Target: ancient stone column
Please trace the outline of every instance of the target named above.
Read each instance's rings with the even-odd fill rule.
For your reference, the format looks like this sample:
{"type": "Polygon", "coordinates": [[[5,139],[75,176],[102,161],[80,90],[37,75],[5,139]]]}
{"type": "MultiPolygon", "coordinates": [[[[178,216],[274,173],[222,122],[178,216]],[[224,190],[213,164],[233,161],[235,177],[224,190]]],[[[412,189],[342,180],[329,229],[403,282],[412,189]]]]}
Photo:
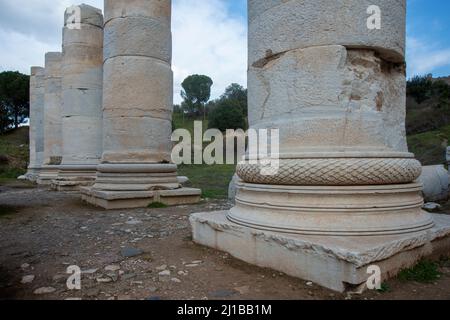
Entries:
{"type": "MultiPolygon", "coordinates": [[[[418,256],[395,256],[407,247],[405,243],[419,242],[424,245],[437,238],[436,233],[429,238],[435,224],[431,215],[422,210],[421,184],[416,182],[421,172],[421,165],[407,149],[405,126],[406,78],[404,64],[406,0],[353,0],[344,2],[323,0],[249,0],[249,70],[248,74],[249,120],[252,129],[279,129],[280,151],[279,170],[267,176],[263,164],[244,161],[237,165],[237,174],[241,180],[237,187],[236,206],[228,212],[192,215],[195,242],[224,250],[245,261],[273,268],[343,292],[348,286],[364,284],[367,279],[365,273],[370,263],[385,260],[382,271],[384,277],[391,276],[402,266],[414,264],[418,256]],[[373,5],[381,10],[381,30],[369,28],[368,19],[376,10],[373,5]]],[[[267,160],[259,154],[248,154],[247,159],[267,160]]]]}
{"type": "Polygon", "coordinates": [[[82,189],[86,201],[105,208],[122,208],[145,207],[154,202],[161,202],[169,205],[196,202],[200,200],[200,190],[181,188],[177,178],[177,167],[171,163],[171,127],[173,104],[173,77],[171,67],[171,0],[137,0],[132,2],[124,0],[105,0],[104,48],[103,115],[103,154],[101,163],[98,167],[97,179],[93,188],[82,189]]]}
{"type": "Polygon", "coordinates": [[[50,184],[57,176],[62,156],[62,121],[61,112],[62,108],[61,87],[61,70],[62,54],[58,52],[50,52],[45,55],[45,85],[44,108],[44,159],[42,168],[38,180],[38,184],[50,184]]]}
{"type": "Polygon", "coordinates": [[[62,156],[62,161],[57,179],[53,181],[53,188],[60,191],[77,190],[81,186],[88,186],[94,183],[96,175],[96,169],[101,157],[102,149],[102,95],[103,73],[103,16],[101,10],[84,4],[76,7],[81,19],[78,25],[72,24],[69,18],[74,10],[73,6],[65,12],[66,25],[63,30],[62,83],[62,98],[63,102],[62,115],[62,137],[63,141],[62,156]]]}
{"type": "Polygon", "coordinates": [[[367,9],[373,4],[369,1],[353,1],[347,6],[335,1],[249,1],[249,121],[254,129],[280,128],[280,167],[276,175],[262,176],[260,165],[239,164],[237,171],[240,178],[247,183],[263,186],[240,192],[236,206],[229,215],[232,220],[246,225],[263,226],[269,229],[305,234],[358,234],[362,235],[413,232],[429,228],[432,224],[430,216],[421,210],[420,185],[413,183],[421,174],[421,165],[407,149],[405,126],[405,112],[406,86],[404,63],[405,29],[405,1],[377,1],[382,15],[382,30],[369,30],[367,26],[367,9]],[[272,205],[266,206],[257,198],[266,193],[268,188],[273,191],[272,205]],[[304,214],[299,208],[315,208],[316,214],[304,214]],[[362,207],[374,212],[365,215],[361,214],[362,207]],[[287,193],[293,202],[288,205],[286,198],[287,193]],[[292,216],[292,208],[298,213],[292,216]],[[375,204],[379,209],[371,210],[375,204]],[[284,203],[282,208],[276,203],[284,203]]]}
{"type": "Polygon", "coordinates": [[[45,78],[45,69],[41,67],[31,67],[30,86],[30,140],[29,144],[30,148],[30,160],[27,173],[24,177],[31,181],[36,181],[39,175],[41,167],[43,163],[44,141],[44,129],[43,131],[44,114],[45,78]]]}

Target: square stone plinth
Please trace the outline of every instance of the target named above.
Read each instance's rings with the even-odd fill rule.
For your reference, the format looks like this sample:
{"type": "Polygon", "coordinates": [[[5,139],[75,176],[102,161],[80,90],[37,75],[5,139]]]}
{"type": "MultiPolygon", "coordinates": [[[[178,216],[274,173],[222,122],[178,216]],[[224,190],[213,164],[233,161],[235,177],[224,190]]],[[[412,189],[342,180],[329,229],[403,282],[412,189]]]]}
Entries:
{"type": "Polygon", "coordinates": [[[57,178],[59,170],[59,166],[49,165],[48,166],[44,166],[42,167],[39,175],[36,181],[38,185],[46,185],[50,186],[51,185],[53,180],[57,178]]]}
{"type": "Polygon", "coordinates": [[[169,206],[193,204],[200,202],[201,198],[201,189],[185,188],[170,190],[138,191],[99,191],[89,187],[81,187],[82,200],[88,203],[108,210],[121,209],[127,209],[144,208],[153,203],[162,203],[169,206]]]}
{"type": "Polygon", "coordinates": [[[81,187],[87,187],[91,186],[95,183],[95,179],[89,180],[66,180],[68,181],[62,180],[57,180],[57,179],[52,181],[51,186],[52,190],[54,190],[60,192],[79,192],[81,187]]]}
{"type": "Polygon", "coordinates": [[[190,219],[193,230],[193,238],[196,243],[229,253],[236,258],[251,264],[261,267],[270,268],[298,278],[314,282],[324,287],[341,292],[348,291],[363,287],[369,278],[368,266],[376,265],[380,267],[383,281],[395,276],[403,269],[414,266],[419,260],[425,257],[437,257],[450,254],[450,216],[442,215],[433,215],[435,223],[434,228],[424,232],[410,234],[385,236],[309,236],[278,233],[254,229],[242,226],[229,221],[226,216],[228,212],[222,212],[199,213],[191,215],[190,219]]]}

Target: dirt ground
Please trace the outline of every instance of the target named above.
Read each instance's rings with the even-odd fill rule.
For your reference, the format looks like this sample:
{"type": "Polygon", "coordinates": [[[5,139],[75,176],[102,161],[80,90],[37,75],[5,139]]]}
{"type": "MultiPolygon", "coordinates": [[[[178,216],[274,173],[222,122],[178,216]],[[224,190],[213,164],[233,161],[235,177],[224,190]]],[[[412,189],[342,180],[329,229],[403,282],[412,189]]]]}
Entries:
{"type": "Polygon", "coordinates": [[[61,299],[114,300],[143,299],[147,300],[190,299],[238,300],[243,299],[376,299],[450,299],[450,265],[441,266],[442,275],[437,282],[428,284],[395,280],[388,282],[389,292],[368,292],[361,295],[338,294],[302,280],[290,277],[271,270],[258,268],[241,262],[224,253],[199,246],[192,242],[188,217],[190,213],[228,209],[232,204],[221,200],[205,201],[199,205],[154,209],[104,211],[82,203],[78,195],[69,193],[58,193],[24,184],[17,183],[0,187],[0,299],[61,299]],[[68,291],[66,284],[67,277],[66,270],[70,265],[77,265],[83,270],[81,290],[68,291]]]}

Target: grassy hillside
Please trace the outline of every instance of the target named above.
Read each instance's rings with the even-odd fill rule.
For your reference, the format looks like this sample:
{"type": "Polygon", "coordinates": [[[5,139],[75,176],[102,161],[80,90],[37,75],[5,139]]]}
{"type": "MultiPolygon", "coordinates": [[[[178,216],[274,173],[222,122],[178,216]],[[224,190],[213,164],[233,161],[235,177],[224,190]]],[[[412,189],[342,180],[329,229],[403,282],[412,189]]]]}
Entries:
{"type": "Polygon", "coordinates": [[[203,124],[203,129],[204,131],[208,129],[208,120],[204,120],[200,117],[196,119],[192,119],[184,117],[181,113],[174,113],[173,118],[173,125],[174,129],[182,129],[180,128],[187,129],[193,136],[194,128],[194,121],[201,121],[203,124]]]}
{"type": "MultiPolygon", "coordinates": [[[[226,198],[228,194],[228,186],[235,172],[235,165],[215,165],[211,166],[207,165],[180,165],[178,171],[179,175],[186,176],[190,179],[192,186],[198,188],[202,189],[203,198],[226,198]]],[[[189,130],[193,139],[194,121],[199,121],[203,122],[203,131],[207,130],[208,126],[208,121],[205,121],[200,118],[196,119],[189,119],[183,118],[181,113],[175,113],[173,117],[173,123],[174,129],[178,129],[183,128],[189,130]]]]}
{"type": "Polygon", "coordinates": [[[406,100],[407,112],[406,123],[408,135],[415,135],[421,133],[425,133],[438,130],[446,126],[450,125],[450,87],[445,78],[439,79],[433,79],[430,77],[427,76],[423,77],[415,77],[408,81],[407,86],[407,102],[406,100]]]}
{"type": "Polygon", "coordinates": [[[433,79],[431,76],[418,76],[409,80],[407,84],[407,116],[406,120],[409,146],[411,151],[415,153],[417,158],[425,165],[441,164],[445,162],[445,152],[450,136],[450,77],[433,79]]]}
{"type": "Polygon", "coordinates": [[[180,165],[178,171],[179,175],[186,176],[191,180],[192,187],[201,188],[202,190],[202,196],[205,198],[215,198],[219,199],[227,197],[229,184],[235,172],[235,165],[215,165],[211,166],[207,165],[180,165]]]}
{"type": "Polygon", "coordinates": [[[29,127],[23,127],[0,136],[0,183],[9,180],[13,180],[26,172],[29,158],[29,127]]]}
{"type": "Polygon", "coordinates": [[[417,159],[421,161],[423,165],[445,164],[445,155],[446,147],[450,138],[450,125],[448,125],[436,130],[418,134],[412,135],[408,137],[408,144],[411,152],[415,154],[417,159]]]}

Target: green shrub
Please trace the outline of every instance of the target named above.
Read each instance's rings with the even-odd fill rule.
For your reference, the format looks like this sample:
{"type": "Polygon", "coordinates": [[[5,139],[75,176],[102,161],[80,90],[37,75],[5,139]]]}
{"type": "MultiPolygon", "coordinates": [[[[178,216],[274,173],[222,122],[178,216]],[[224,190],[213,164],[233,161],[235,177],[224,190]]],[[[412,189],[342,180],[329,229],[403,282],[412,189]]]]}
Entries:
{"type": "Polygon", "coordinates": [[[450,87],[445,81],[439,80],[433,80],[431,75],[426,76],[417,76],[408,81],[407,86],[407,113],[406,122],[407,134],[410,135],[427,132],[439,129],[450,124],[450,87]]]}
{"type": "Polygon", "coordinates": [[[403,270],[399,273],[398,278],[402,281],[414,281],[423,283],[427,283],[435,281],[440,278],[439,266],[437,263],[425,260],[421,260],[415,267],[408,269],[403,270]]]}
{"type": "Polygon", "coordinates": [[[160,202],[153,202],[155,203],[152,203],[147,207],[153,209],[158,209],[167,208],[168,206],[160,202]]]}
{"type": "Polygon", "coordinates": [[[234,100],[223,100],[218,102],[217,106],[211,111],[209,118],[209,128],[213,128],[218,129],[223,132],[229,129],[241,129],[246,130],[246,121],[244,116],[242,112],[242,109],[238,102],[234,100]]]}

